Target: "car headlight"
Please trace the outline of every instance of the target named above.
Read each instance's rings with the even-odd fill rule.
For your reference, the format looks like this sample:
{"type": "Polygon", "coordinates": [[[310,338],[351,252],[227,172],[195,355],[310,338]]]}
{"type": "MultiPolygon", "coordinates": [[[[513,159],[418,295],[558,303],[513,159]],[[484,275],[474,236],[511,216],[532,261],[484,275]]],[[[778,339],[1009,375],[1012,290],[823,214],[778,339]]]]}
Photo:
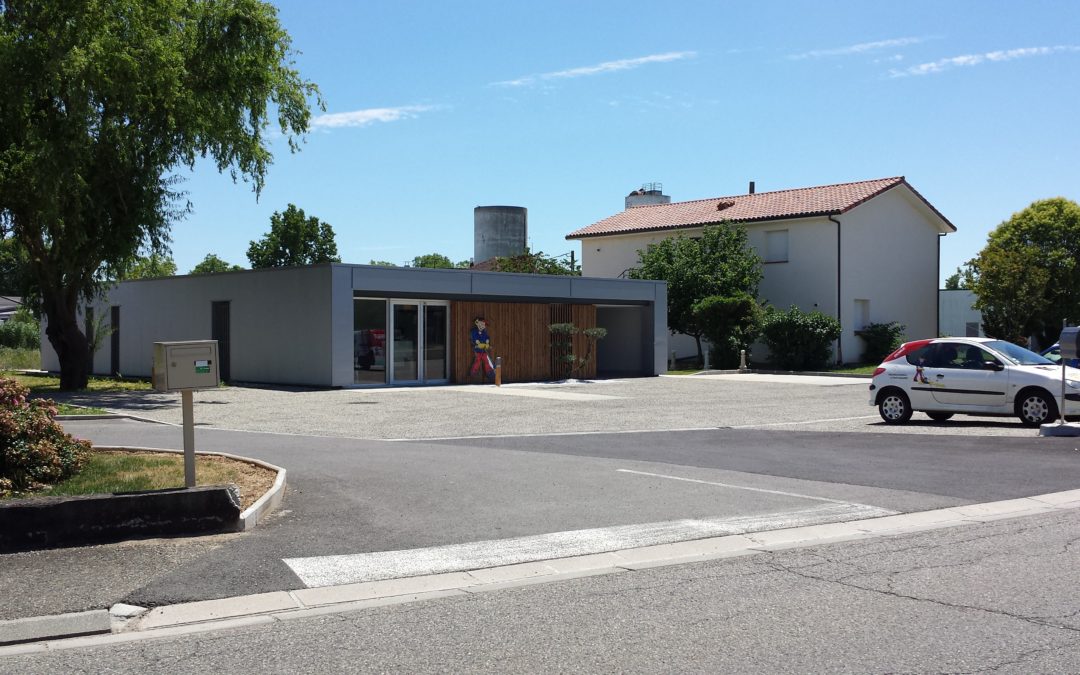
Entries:
{"type": "Polygon", "coordinates": [[[1076,389],[1080,389],[1080,381],[1072,380],[1066,380],[1066,383],[1069,388],[1076,389]]]}

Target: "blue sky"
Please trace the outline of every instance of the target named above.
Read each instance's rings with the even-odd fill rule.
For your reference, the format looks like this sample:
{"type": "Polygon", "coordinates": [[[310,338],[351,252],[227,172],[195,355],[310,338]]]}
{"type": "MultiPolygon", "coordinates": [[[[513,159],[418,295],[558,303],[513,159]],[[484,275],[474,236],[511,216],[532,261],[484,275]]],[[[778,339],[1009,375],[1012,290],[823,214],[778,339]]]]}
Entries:
{"type": "Polygon", "coordinates": [[[342,260],[355,264],[380,259],[402,264],[417,255],[438,251],[457,261],[472,256],[475,205],[526,206],[531,248],[553,255],[580,249],[565,234],[622,210],[624,195],[646,182],[658,181],[675,201],[741,194],[751,179],[764,191],[902,175],[959,228],[942,242],[942,278],[979,252],[992,228],[1036,199],[1061,196],[1080,201],[1080,2],[608,2],[596,1],[499,2],[279,0],[280,19],[293,38],[297,68],[320,87],[328,109],[317,114],[301,151],[291,155],[282,139],[274,141],[275,160],[260,198],[206,164],[183,174],[194,212],[173,226],[173,256],[183,274],[210,252],[245,267],[248,243],[268,232],[270,215],[292,203],[333,226],[342,260]]]}

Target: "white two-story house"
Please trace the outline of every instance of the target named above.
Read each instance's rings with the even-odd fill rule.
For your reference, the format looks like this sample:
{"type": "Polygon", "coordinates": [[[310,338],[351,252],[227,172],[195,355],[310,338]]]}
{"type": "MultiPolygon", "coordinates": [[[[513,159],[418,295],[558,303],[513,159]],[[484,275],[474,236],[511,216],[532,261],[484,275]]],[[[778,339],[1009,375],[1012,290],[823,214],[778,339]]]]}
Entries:
{"type": "Polygon", "coordinates": [[[837,362],[858,362],[864,347],[856,332],[868,323],[898,322],[905,325],[907,339],[938,336],[938,297],[940,237],[957,229],[905,180],[904,176],[858,182],[766,192],[754,192],[752,183],[748,194],[672,203],[656,190],[635,191],[627,200],[626,210],[570,233],[566,238],[581,241],[582,275],[590,277],[622,277],[639,263],[638,251],[664,238],[682,234],[693,238],[707,225],[726,221],[746,227],[749,242],[765,262],[759,297],[778,309],[795,305],[806,311],[816,310],[838,318],[844,331],[833,352],[837,362]],[[659,202],[634,205],[635,200],[659,202]]]}

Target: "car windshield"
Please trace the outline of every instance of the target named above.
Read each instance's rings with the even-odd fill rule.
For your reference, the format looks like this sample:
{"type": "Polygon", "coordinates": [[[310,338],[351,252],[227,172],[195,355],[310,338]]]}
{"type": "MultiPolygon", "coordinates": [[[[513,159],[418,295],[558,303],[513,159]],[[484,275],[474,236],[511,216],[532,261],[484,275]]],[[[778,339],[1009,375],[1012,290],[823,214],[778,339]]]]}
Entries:
{"type": "Polygon", "coordinates": [[[1009,342],[997,340],[985,343],[986,346],[994,350],[1015,365],[1056,365],[1052,361],[1029,350],[1009,342]]]}

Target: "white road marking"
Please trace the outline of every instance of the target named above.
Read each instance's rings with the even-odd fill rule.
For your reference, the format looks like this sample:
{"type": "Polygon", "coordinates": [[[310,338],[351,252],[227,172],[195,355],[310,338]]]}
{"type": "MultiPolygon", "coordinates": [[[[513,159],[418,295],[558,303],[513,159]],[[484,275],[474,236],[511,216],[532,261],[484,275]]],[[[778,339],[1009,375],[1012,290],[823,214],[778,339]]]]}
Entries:
{"type": "Polygon", "coordinates": [[[756,492],[786,496],[830,503],[869,508],[877,508],[872,506],[846,501],[791,492],[730,484],[676,476],[625,469],[617,469],[618,472],[694,483],[756,492]]]}
{"type": "Polygon", "coordinates": [[[859,416],[838,418],[819,419],[813,420],[780,422],[744,425],[729,426],[723,428],[734,429],[751,429],[764,427],[804,425],[845,421],[853,421],[878,418],[878,415],[859,416]]]}
{"type": "Polygon", "coordinates": [[[705,427],[654,429],[617,430],[555,432],[541,433],[507,434],[494,434],[421,438],[400,438],[382,439],[391,442],[414,442],[419,443],[435,441],[471,440],[485,439],[549,437],[632,434],[664,433],[679,432],[706,431],[716,431],[719,427],[711,426],[705,427]]]}
{"type": "Polygon", "coordinates": [[[838,503],[818,505],[807,509],[760,515],[682,520],[587,529],[505,539],[484,541],[417,549],[315,557],[288,558],[283,560],[307,587],[319,587],[479,569],[591,554],[720,536],[894,515],[898,512],[862,505],[838,503]]]}

